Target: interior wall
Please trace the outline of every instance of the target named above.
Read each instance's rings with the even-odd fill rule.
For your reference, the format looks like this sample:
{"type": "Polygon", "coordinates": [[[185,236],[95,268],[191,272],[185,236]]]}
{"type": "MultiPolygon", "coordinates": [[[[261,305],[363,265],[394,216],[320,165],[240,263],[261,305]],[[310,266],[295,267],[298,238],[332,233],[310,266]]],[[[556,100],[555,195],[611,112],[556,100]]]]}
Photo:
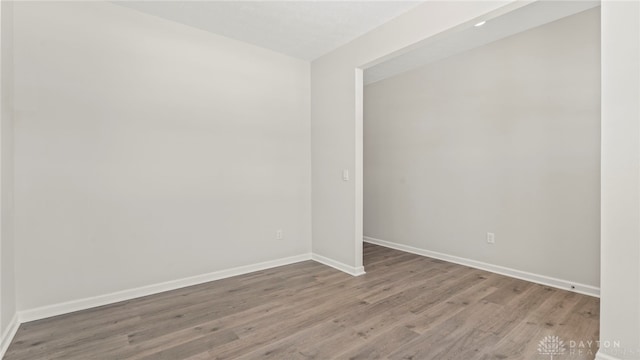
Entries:
{"type": "Polygon", "coordinates": [[[640,2],[602,1],[602,210],[602,227],[601,232],[602,270],[600,335],[601,343],[610,346],[601,346],[598,359],[602,360],[623,359],[640,359],[640,124],[640,2]]]}
{"type": "Polygon", "coordinates": [[[362,145],[357,139],[361,139],[360,125],[356,123],[356,68],[364,67],[411,46],[415,46],[437,34],[490,13],[505,11],[527,5],[523,2],[507,1],[488,2],[482,1],[459,1],[443,2],[427,1],[351,42],[313,61],[311,65],[311,91],[313,95],[311,103],[312,183],[312,222],[313,252],[357,269],[363,261],[357,250],[362,241],[362,227],[356,225],[357,213],[363,205],[360,201],[362,192],[358,178],[362,176],[361,164],[358,158],[362,145]],[[345,168],[352,176],[350,181],[343,181],[342,175],[345,168]]]}
{"type": "Polygon", "coordinates": [[[20,311],[60,303],[310,252],[310,63],[104,2],[21,2],[15,4],[15,193],[17,288],[20,311]],[[284,239],[276,240],[276,230],[283,229],[284,239]]]}
{"type": "Polygon", "coordinates": [[[13,89],[13,49],[12,45],[13,39],[13,2],[3,1],[0,5],[1,48],[0,91],[1,96],[0,131],[0,260],[0,336],[1,340],[7,340],[6,336],[16,313],[16,304],[13,224],[13,89]]]}
{"type": "Polygon", "coordinates": [[[410,71],[365,87],[364,108],[364,236],[564,280],[599,287],[600,277],[600,8],[588,10],[410,71]],[[487,244],[487,232],[495,233],[495,245],[487,244]]]}

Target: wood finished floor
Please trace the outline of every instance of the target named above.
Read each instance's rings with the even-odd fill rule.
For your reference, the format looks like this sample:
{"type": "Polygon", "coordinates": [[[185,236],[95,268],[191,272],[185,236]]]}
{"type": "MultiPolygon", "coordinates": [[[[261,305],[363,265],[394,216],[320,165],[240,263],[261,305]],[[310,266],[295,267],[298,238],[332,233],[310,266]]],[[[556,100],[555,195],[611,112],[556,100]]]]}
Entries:
{"type": "Polygon", "coordinates": [[[571,341],[598,340],[599,302],[596,298],[551,288],[458,265],[372,245],[364,244],[366,276],[353,277],[318,263],[308,261],[38,321],[22,324],[5,357],[6,360],[33,359],[184,359],[193,360],[216,359],[461,359],[549,359],[549,355],[538,354],[538,342],[547,335],[558,335],[567,345],[562,359],[593,359],[596,347],[569,347],[571,341]]]}

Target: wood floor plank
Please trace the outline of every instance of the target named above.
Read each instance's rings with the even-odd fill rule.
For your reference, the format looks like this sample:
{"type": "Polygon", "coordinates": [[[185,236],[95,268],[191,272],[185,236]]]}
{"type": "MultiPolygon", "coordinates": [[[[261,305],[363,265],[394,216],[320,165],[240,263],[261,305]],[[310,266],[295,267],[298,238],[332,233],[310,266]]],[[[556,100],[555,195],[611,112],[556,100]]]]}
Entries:
{"type": "MultiPolygon", "coordinates": [[[[442,357],[452,352],[461,351],[465,349],[465,345],[472,341],[468,339],[486,335],[484,331],[480,330],[477,326],[483,322],[492,319],[499,315],[502,309],[499,305],[488,302],[479,302],[470,306],[450,317],[437,326],[430,329],[409,344],[390,355],[390,359],[435,359],[456,358],[454,357],[442,357]]],[[[458,359],[465,359],[461,357],[458,359]]]]}
{"type": "Polygon", "coordinates": [[[226,330],[218,333],[216,336],[200,337],[182,344],[141,357],[135,359],[144,360],[153,360],[151,359],[166,360],[181,359],[195,355],[201,354],[218,346],[232,342],[238,339],[238,336],[232,331],[226,330]]]}
{"type": "Polygon", "coordinates": [[[242,356],[237,359],[248,360],[259,358],[264,360],[269,359],[269,360],[292,359],[305,356],[300,349],[307,348],[314,345],[321,339],[326,339],[341,331],[341,326],[333,322],[323,322],[313,326],[302,330],[278,341],[273,342],[250,353],[242,356]]]}
{"type": "Polygon", "coordinates": [[[538,342],[549,334],[586,345],[580,349],[567,349],[566,359],[593,360],[599,333],[599,303],[598,299],[458,265],[365,243],[363,250],[366,275],[354,277],[312,261],[307,261],[68,314],[21,325],[5,356],[5,360],[104,359],[161,359],[184,360],[227,359],[452,359],[458,360],[536,359],[538,342]]]}
{"type": "Polygon", "coordinates": [[[386,359],[389,355],[400,347],[418,337],[418,334],[404,326],[397,326],[371,339],[362,345],[356,345],[350,350],[337,356],[336,358],[354,360],[379,359],[386,359]]]}

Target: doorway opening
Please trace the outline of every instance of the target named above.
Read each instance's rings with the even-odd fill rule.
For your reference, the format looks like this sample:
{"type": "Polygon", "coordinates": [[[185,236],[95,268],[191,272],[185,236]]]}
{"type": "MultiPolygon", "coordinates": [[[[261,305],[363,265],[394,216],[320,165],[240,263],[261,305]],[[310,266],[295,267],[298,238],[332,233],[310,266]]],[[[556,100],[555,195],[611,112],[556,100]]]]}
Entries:
{"type": "Polygon", "coordinates": [[[600,83],[599,2],[535,2],[494,18],[471,22],[356,70],[356,257],[367,270],[362,251],[363,241],[454,262],[577,292],[597,296],[599,291],[600,141],[600,83]],[[581,249],[581,257],[571,256],[577,247],[581,249]]]}

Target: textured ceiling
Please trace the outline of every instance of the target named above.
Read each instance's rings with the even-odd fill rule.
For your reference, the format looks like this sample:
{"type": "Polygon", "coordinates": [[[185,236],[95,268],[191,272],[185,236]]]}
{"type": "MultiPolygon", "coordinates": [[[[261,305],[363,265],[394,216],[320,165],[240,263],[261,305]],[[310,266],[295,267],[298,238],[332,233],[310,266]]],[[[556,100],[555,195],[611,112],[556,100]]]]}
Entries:
{"type": "Polygon", "coordinates": [[[306,60],[312,60],[329,52],[418,5],[420,1],[405,1],[394,1],[116,1],[117,4],[166,19],[187,25],[306,60]]]}

